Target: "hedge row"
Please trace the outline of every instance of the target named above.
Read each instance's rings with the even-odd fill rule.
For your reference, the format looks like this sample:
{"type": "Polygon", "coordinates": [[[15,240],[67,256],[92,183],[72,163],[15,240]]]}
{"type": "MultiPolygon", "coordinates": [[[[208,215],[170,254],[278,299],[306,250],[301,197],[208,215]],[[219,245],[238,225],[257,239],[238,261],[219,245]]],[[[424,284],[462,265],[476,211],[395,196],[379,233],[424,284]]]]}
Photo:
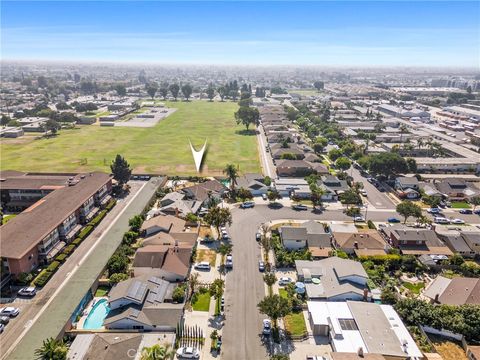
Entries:
{"type": "Polygon", "coordinates": [[[91,225],[86,225],[79,234],[78,237],[79,238],[83,240],[84,239],[90,234],[93,229],[93,226],[91,225]]]}
{"type": "Polygon", "coordinates": [[[105,209],[106,210],[102,210],[94,219],[92,219],[87,227],[89,226],[94,227],[96,227],[101,220],[105,217],[108,211],[105,209]]]}
{"type": "Polygon", "coordinates": [[[53,274],[45,269],[40,272],[40,274],[33,280],[32,284],[38,287],[43,287],[47,282],[53,274]]]}
{"type": "Polygon", "coordinates": [[[67,246],[66,246],[63,251],[64,254],[68,256],[69,255],[74,251],[75,247],[75,245],[71,244],[67,246]]]}
{"type": "Polygon", "coordinates": [[[105,210],[109,211],[116,205],[116,201],[115,199],[111,199],[110,201],[105,208],[105,210]]]}
{"type": "Polygon", "coordinates": [[[63,253],[59,254],[55,259],[57,261],[61,263],[63,263],[67,257],[67,255],[63,253]]]}

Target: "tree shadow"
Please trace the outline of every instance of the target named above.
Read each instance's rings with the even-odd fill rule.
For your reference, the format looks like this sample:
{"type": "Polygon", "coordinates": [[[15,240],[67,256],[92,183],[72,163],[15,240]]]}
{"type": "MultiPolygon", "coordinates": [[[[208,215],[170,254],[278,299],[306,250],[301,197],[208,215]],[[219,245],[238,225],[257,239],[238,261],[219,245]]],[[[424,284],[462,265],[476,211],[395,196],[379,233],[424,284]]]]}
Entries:
{"type": "Polygon", "coordinates": [[[239,130],[235,131],[236,134],[246,136],[252,136],[257,134],[257,131],[254,129],[241,129],[243,130],[239,130]]]}

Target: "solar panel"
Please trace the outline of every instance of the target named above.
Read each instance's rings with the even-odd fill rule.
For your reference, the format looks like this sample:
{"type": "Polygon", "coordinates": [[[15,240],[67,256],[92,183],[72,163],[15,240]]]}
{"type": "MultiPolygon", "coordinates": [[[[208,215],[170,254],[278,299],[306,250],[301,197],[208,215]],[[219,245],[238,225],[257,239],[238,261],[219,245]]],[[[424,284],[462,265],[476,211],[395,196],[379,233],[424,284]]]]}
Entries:
{"type": "Polygon", "coordinates": [[[140,281],[134,281],[128,290],[127,297],[128,297],[138,302],[142,302],[144,298],[147,290],[147,284],[140,281]]]}

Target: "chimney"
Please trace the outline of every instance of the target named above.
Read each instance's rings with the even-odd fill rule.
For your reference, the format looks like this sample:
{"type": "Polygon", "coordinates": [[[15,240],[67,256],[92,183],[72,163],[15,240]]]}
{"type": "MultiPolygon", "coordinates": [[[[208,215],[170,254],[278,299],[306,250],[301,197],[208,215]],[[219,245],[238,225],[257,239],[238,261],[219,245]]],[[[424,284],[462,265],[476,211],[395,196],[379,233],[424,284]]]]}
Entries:
{"type": "Polygon", "coordinates": [[[439,301],[439,294],[436,294],[434,300],[435,303],[438,303],[439,301]]]}

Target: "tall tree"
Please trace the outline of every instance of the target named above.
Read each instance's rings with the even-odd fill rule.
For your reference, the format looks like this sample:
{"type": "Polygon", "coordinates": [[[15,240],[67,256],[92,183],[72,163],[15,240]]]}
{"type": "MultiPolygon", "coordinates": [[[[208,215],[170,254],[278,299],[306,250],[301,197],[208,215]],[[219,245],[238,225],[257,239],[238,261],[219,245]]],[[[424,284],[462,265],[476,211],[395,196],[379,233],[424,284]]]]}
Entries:
{"type": "Polygon", "coordinates": [[[226,88],[224,87],[226,86],[220,86],[217,90],[222,102],[224,101],[224,99],[228,92],[226,88]]]}
{"type": "Polygon", "coordinates": [[[119,84],[115,86],[115,91],[117,92],[118,96],[125,96],[127,92],[126,89],[126,88],[123,84],[119,84]]]}
{"type": "Polygon", "coordinates": [[[250,125],[253,124],[257,124],[260,118],[260,115],[258,109],[247,106],[243,106],[239,108],[239,109],[235,114],[235,118],[237,122],[237,124],[242,124],[246,126],[247,130],[248,130],[250,125]]]}
{"type": "Polygon", "coordinates": [[[281,196],[277,189],[273,189],[267,192],[267,197],[270,202],[274,202],[278,199],[281,199],[281,196]]]}
{"type": "Polygon", "coordinates": [[[149,347],[144,347],[141,352],[141,356],[140,360],[170,360],[174,358],[175,353],[174,349],[172,349],[170,344],[162,345],[156,344],[149,347]]]}
{"type": "Polygon", "coordinates": [[[119,154],[117,154],[115,160],[113,160],[111,165],[110,166],[114,179],[121,185],[127,183],[130,178],[131,174],[131,170],[130,166],[126,160],[119,154]]]}
{"type": "Polygon", "coordinates": [[[288,299],[282,297],[279,295],[275,294],[267,296],[257,305],[259,309],[260,313],[264,314],[268,316],[272,319],[274,323],[274,327],[277,328],[277,320],[287,315],[291,312],[291,306],[288,299]]]}
{"type": "Polygon", "coordinates": [[[224,167],[223,172],[227,177],[230,183],[230,189],[233,193],[235,189],[235,187],[236,183],[237,185],[238,171],[234,164],[227,164],[225,168],[224,167]]]}
{"type": "Polygon", "coordinates": [[[149,95],[152,99],[153,100],[158,89],[157,85],[153,83],[152,83],[148,85],[147,84],[146,90],[149,95]]]}
{"type": "Polygon", "coordinates": [[[52,119],[48,119],[43,126],[45,131],[48,132],[50,132],[55,135],[60,128],[60,124],[56,121],[52,119]]]}
{"type": "Polygon", "coordinates": [[[164,83],[166,82],[162,83],[159,89],[159,93],[160,93],[165,101],[168,95],[169,87],[168,83],[164,83]]]}
{"type": "Polygon", "coordinates": [[[182,86],[181,90],[186,100],[189,101],[189,99],[193,91],[192,86],[190,84],[186,84],[182,86]]]}
{"type": "Polygon", "coordinates": [[[228,224],[231,225],[232,221],[232,216],[230,210],[227,208],[223,208],[216,206],[209,209],[208,213],[204,217],[205,223],[216,228],[218,234],[220,234],[219,228],[228,224]]]}
{"type": "Polygon", "coordinates": [[[177,100],[180,89],[179,85],[177,84],[171,84],[169,87],[169,89],[171,93],[175,100],[176,102],[177,100]]]}
{"type": "Polygon", "coordinates": [[[215,96],[215,90],[212,84],[210,83],[208,87],[205,92],[206,92],[207,96],[209,99],[209,101],[213,101],[213,99],[215,96]]]}
{"type": "Polygon", "coordinates": [[[39,360],[64,360],[67,358],[68,348],[62,340],[57,340],[53,338],[49,338],[45,340],[44,339],[43,344],[40,348],[35,350],[35,354],[39,360]]]}
{"type": "Polygon", "coordinates": [[[189,279],[190,297],[192,296],[196,289],[199,284],[199,273],[191,273],[189,279]]]}
{"type": "Polygon", "coordinates": [[[324,82],[322,81],[315,81],[314,83],[314,87],[318,90],[316,91],[319,91],[324,88],[324,82]]]}
{"type": "Polygon", "coordinates": [[[421,207],[416,204],[412,202],[407,200],[400,203],[396,206],[396,211],[401,215],[404,217],[404,223],[406,223],[408,218],[410,217],[414,217],[419,218],[422,216],[422,211],[421,207]]]}

